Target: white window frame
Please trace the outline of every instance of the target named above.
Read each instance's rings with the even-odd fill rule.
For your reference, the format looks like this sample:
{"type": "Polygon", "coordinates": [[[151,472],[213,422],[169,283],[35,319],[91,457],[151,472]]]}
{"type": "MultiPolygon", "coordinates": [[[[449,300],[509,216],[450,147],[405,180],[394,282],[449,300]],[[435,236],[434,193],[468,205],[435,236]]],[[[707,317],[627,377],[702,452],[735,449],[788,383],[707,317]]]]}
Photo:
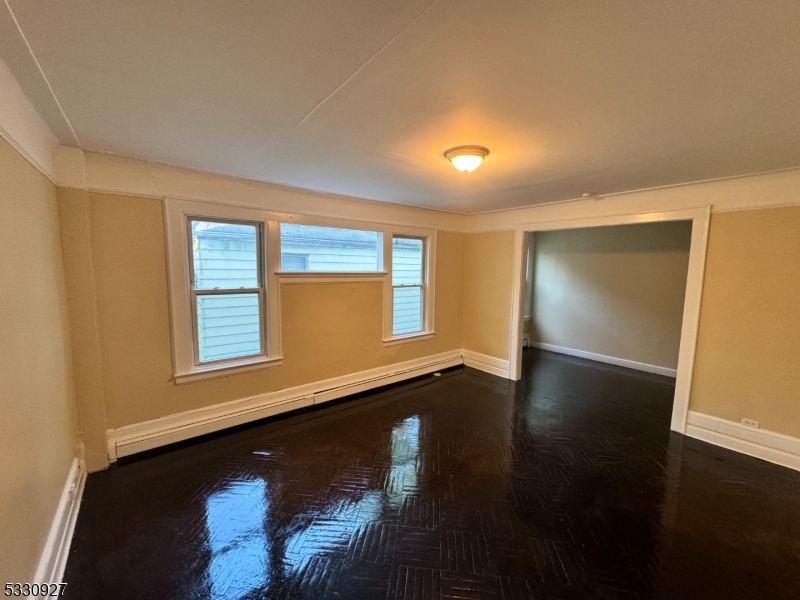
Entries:
{"type": "Polygon", "coordinates": [[[165,199],[165,223],[167,246],[169,293],[171,315],[173,371],[176,383],[185,383],[243,372],[281,364],[280,312],[278,283],[276,275],[280,260],[278,223],[268,211],[182,200],[165,199]],[[259,245],[259,274],[263,290],[261,326],[262,354],[199,364],[196,318],[195,292],[192,288],[192,268],[190,220],[204,220],[227,222],[242,222],[258,224],[262,238],[259,245]]]}
{"type": "Polygon", "coordinates": [[[401,227],[371,222],[287,214],[234,205],[165,198],[164,206],[174,381],[180,384],[282,365],[280,314],[280,286],[284,284],[307,283],[332,283],[384,281],[384,321],[383,344],[387,346],[434,338],[436,239],[436,230],[401,227]],[[263,322],[264,352],[260,355],[197,365],[195,345],[195,314],[192,303],[194,296],[191,289],[191,237],[189,233],[189,219],[204,219],[228,222],[242,221],[261,223],[263,235],[261,263],[266,302],[263,322]],[[362,272],[344,271],[281,271],[281,252],[280,227],[281,222],[328,227],[374,231],[381,233],[382,249],[379,253],[379,270],[362,272]],[[423,273],[424,277],[423,316],[424,327],[422,331],[396,336],[392,334],[393,314],[393,299],[391,275],[392,255],[392,241],[394,236],[424,239],[423,273]]]}
{"type": "Polygon", "coordinates": [[[387,273],[384,291],[384,346],[432,339],[435,335],[434,323],[435,305],[435,286],[436,230],[399,227],[387,227],[384,232],[384,267],[387,273]],[[401,237],[419,239],[423,239],[423,329],[418,332],[397,335],[393,335],[393,293],[394,287],[392,279],[392,242],[394,237],[401,237]]]}

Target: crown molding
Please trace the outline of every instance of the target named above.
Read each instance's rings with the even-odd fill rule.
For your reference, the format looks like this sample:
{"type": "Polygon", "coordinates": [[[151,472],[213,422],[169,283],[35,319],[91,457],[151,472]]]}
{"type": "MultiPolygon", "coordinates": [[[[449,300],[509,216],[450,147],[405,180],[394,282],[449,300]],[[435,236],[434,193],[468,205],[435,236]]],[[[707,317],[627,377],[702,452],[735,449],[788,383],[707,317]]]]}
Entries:
{"type": "Polygon", "coordinates": [[[279,213],[326,217],[363,222],[461,232],[465,230],[466,215],[456,213],[330,194],[159,164],[108,154],[79,150],[83,156],[82,167],[76,154],[64,158],[65,176],[78,187],[83,187],[91,192],[152,198],[170,198],[252,208],[279,213]],[[81,170],[85,186],[81,185],[81,170]]]}
{"type": "Polygon", "coordinates": [[[38,170],[52,182],[58,184],[54,172],[53,153],[58,144],[58,140],[48,127],[21,88],[5,62],[0,57],[0,135],[38,170]]]}
{"type": "Polygon", "coordinates": [[[785,170],[676,185],[614,194],[592,199],[580,199],[536,205],[492,212],[476,213],[467,216],[466,232],[471,233],[512,230],[520,223],[542,223],[602,217],[613,217],[643,213],[694,208],[700,205],[710,205],[712,213],[761,209],[800,205],[800,167],[785,170]]]}
{"type": "Polygon", "coordinates": [[[152,198],[172,198],[249,207],[291,214],[338,218],[356,221],[472,233],[514,229],[518,223],[537,223],[687,208],[700,204],[711,205],[713,213],[800,205],[800,167],[785,170],[603,195],[597,199],[576,199],[491,212],[467,214],[354,198],[159,164],[59,145],[58,141],[24,93],[5,62],[0,57],[0,135],[54,184],[93,192],[152,198]]]}

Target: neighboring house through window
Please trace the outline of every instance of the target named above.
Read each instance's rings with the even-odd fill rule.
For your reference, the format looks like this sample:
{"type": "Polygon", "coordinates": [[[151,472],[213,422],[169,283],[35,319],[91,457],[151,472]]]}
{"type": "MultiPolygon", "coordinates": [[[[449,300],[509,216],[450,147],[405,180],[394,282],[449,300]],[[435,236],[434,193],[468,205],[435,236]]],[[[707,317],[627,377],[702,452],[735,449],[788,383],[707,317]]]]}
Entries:
{"type": "Polygon", "coordinates": [[[392,265],[393,335],[402,335],[424,331],[424,303],[425,271],[424,267],[425,245],[424,239],[408,237],[394,237],[392,243],[392,265]]]}
{"type": "Polygon", "coordinates": [[[195,360],[197,364],[205,364],[237,358],[264,355],[263,327],[265,300],[262,261],[263,231],[260,223],[238,223],[192,219],[190,223],[191,233],[191,294],[193,299],[195,334],[195,360]]]}
{"type": "Polygon", "coordinates": [[[376,231],[327,227],[290,223],[280,223],[281,239],[281,268],[285,271],[348,272],[376,272],[381,270],[381,234],[376,231]],[[302,263],[297,257],[306,257],[302,263]]]}

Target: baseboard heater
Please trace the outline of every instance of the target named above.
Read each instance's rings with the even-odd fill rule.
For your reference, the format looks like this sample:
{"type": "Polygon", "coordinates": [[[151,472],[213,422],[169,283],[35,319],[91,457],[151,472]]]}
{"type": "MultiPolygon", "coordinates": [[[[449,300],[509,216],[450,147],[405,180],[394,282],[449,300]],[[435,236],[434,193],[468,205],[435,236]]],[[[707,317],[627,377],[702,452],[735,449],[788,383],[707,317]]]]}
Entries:
{"type": "Polygon", "coordinates": [[[458,350],[352,374],[232,401],[113,429],[107,431],[109,460],[113,462],[120,458],[261,419],[323,403],[455,366],[464,364],[462,353],[458,350]]]}

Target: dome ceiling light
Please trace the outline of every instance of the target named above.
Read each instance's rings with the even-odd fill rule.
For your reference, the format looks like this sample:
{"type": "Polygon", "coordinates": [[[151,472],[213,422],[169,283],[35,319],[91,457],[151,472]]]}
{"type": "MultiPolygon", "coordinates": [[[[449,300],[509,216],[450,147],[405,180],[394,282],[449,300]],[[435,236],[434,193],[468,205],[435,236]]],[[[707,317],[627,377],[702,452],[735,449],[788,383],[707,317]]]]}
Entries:
{"type": "Polygon", "coordinates": [[[489,150],[480,146],[468,145],[451,148],[443,154],[453,165],[458,170],[465,173],[473,171],[478,168],[484,159],[489,154],[489,150]]]}

